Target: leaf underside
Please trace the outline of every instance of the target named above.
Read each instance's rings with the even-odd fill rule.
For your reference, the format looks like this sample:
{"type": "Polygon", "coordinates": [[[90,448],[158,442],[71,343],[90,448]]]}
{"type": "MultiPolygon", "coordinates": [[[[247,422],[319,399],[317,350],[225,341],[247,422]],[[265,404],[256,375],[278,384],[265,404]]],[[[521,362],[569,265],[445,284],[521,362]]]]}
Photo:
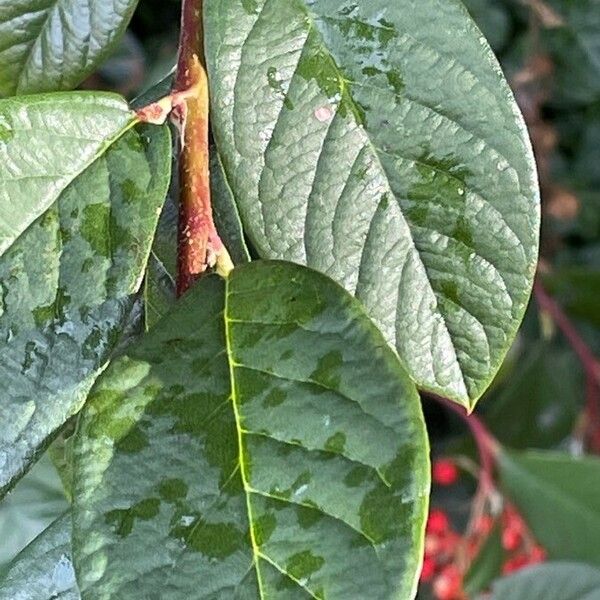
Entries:
{"type": "Polygon", "coordinates": [[[417,393],[397,359],[355,300],[326,277],[295,264],[256,262],[236,268],[226,282],[213,275],[200,281],[128,355],[113,362],[97,383],[82,414],[75,447],[74,558],[83,598],[98,600],[113,598],[271,598],[384,599],[413,597],[421,561],[429,482],[426,434],[417,393]]]}
{"type": "MultiPolygon", "coordinates": [[[[0,257],[0,457],[0,492],[4,492],[22,475],[59,428],[80,409],[94,381],[136,315],[135,294],[140,287],[157,221],[169,180],[170,158],[170,136],[167,128],[144,126],[128,132],[74,178],[70,184],[60,187],[73,174],[58,179],[51,168],[51,152],[64,170],[63,136],[46,134],[46,162],[35,165],[26,161],[26,153],[11,155],[11,163],[0,165],[2,175],[18,167],[24,170],[34,167],[40,174],[23,181],[21,193],[12,188],[10,205],[2,199],[0,209],[4,215],[28,202],[23,193],[46,194],[40,214],[31,213],[33,220],[0,257]],[[39,185],[29,181],[39,176],[39,185]]],[[[44,122],[57,127],[56,114],[52,108],[44,122]]],[[[72,154],[77,152],[78,145],[71,138],[72,154]]],[[[25,225],[31,215],[24,215],[21,220],[25,225]]],[[[0,141],[0,153],[7,148],[0,141]]],[[[5,178],[0,183],[7,190],[5,178]]]]}
{"type": "Polygon", "coordinates": [[[137,0],[0,0],[0,96],[20,95],[59,90],[73,89],[105,59],[123,34],[137,4],[137,0]]]}
{"type": "Polygon", "coordinates": [[[207,49],[213,104],[213,128],[217,145],[247,233],[261,256],[303,263],[331,276],[358,297],[402,358],[416,382],[424,388],[450,397],[471,408],[497,372],[520,323],[529,297],[537,256],[539,220],[539,199],[534,162],[524,123],[493,54],[461,5],[453,0],[232,0],[216,0],[205,5],[207,49]]]}

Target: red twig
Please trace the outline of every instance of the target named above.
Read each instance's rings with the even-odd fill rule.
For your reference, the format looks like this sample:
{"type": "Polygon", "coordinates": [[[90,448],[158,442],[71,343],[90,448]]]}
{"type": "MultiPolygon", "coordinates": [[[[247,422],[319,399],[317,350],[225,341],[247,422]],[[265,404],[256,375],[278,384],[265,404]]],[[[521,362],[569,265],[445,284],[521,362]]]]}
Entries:
{"type": "Polygon", "coordinates": [[[432,395],[431,397],[455,414],[465,423],[470,430],[475,441],[480,459],[479,491],[482,496],[487,497],[491,495],[496,489],[494,482],[494,472],[496,459],[500,446],[498,442],[480,418],[474,414],[469,414],[465,409],[454,402],[438,396],[432,395]]]}
{"type": "Polygon", "coordinates": [[[227,273],[232,267],[228,254],[222,243],[214,225],[211,200],[209,169],[209,105],[208,82],[204,56],[203,39],[203,0],[182,0],[182,18],[177,71],[173,97],[181,100],[173,104],[172,118],[180,131],[181,144],[180,165],[180,213],[179,218],[177,294],[181,295],[210,267],[216,266],[221,272],[227,273]]]}
{"type": "Polygon", "coordinates": [[[576,328],[557,302],[549,295],[539,280],[535,282],[534,290],[535,298],[541,310],[547,313],[562,333],[577,356],[584,370],[586,378],[586,414],[589,427],[589,442],[593,450],[600,453],[600,362],[579,333],[576,328]]]}

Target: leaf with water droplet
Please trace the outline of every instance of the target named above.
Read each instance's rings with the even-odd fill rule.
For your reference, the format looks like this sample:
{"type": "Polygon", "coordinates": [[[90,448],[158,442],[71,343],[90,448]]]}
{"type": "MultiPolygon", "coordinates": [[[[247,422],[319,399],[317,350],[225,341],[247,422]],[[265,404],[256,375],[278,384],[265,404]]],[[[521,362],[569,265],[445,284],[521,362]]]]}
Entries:
{"type": "Polygon", "coordinates": [[[395,346],[417,384],[472,408],[499,368],[519,326],[529,298],[536,263],[539,231],[539,203],[536,171],[525,125],[495,59],[460,2],[444,0],[297,0],[255,0],[256,10],[248,11],[238,2],[215,0],[206,4],[207,57],[214,103],[213,132],[248,237],[262,258],[278,258],[306,264],[331,276],[359,298],[387,338],[395,346]]]}
{"type": "Polygon", "coordinates": [[[168,597],[177,600],[240,597],[248,599],[326,598],[330,600],[412,598],[422,557],[429,484],[428,445],[418,394],[400,362],[358,303],[335,282],[307,268],[286,263],[255,262],[235,268],[226,281],[212,275],[203,279],[135,346],[111,364],[95,386],[82,413],[74,445],[74,558],[83,599],[168,597]],[[133,433],[147,442],[137,445],[123,444],[133,433]],[[278,397],[265,409],[265,399],[278,397]]]}

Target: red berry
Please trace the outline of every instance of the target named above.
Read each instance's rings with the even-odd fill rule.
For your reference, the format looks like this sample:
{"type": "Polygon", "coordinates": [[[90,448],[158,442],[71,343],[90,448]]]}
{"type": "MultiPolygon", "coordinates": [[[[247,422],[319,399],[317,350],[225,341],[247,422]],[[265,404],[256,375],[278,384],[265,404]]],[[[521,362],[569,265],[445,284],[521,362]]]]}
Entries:
{"type": "Polygon", "coordinates": [[[512,529],[516,531],[523,532],[525,528],[525,524],[522,518],[517,511],[508,506],[504,513],[504,519],[505,527],[512,529]]]}
{"type": "Polygon", "coordinates": [[[455,565],[449,565],[443,569],[439,576],[433,581],[433,594],[437,600],[456,600],[462,597],[462,578],[460,573],[455,565]]]}
{"type": "Polygon", "coordinates": [[[529,564],[529,559],[525,554],[520,554],[506,561],[503,566],[502,572],[506,575],[515,572],[529,564]]]}
{"type": "Polygon", "coordinates": [[[433,535],[427,534],[425,538],[425,557],[434,557],[438,555],[443,549],[444,545],[441,538],[437,535],[433,535]]]}
{"type": "Polygon", "coordinates": [[[521,544],[522,540],[522,534],[519,528],[509,527],[503,531],[502,536],[502,544],[505,549],[509,551],[513,551],[517,549],[521,544]]]}
{"type": "Polygon", "coordinates": [[[482,535],[486,535],[490,533],[493,528],[494,524],[494,518],[490,515],[484,514],[477,519],[474,524],[474,530],[477,534],[482,535]]]}
{"type": "Polygon", "coordinates": [[[529,556],[529,560],[530,564],[537,564],[545,561],[547,557],[546,551],[542,546],[537,545],[532,548],[529,556]]]}
{"type": "Polygon", "coordinates": [[[429,517],[427,523],[426,529],[428,533],[440,535],[448,531],[449,527],[449,520],[445,512],[441,510],[435,509],[430,512],[429,517]]]}
{"type": "Polygon", "coordinates": [[[444,486],[448,486],[454,484],[458,478],[458,470],[453,460],[445,459],[439,459],[434,462],[432,472],[433,481],[438,484],[444,486]]]}
{"type": "Polygon", "coordinates": [[[420,577],[421,582],[429,582],[433,577],[435,573],[436,569],[436,565],[435,561],[431,558],[425,557],[420,577]]]}

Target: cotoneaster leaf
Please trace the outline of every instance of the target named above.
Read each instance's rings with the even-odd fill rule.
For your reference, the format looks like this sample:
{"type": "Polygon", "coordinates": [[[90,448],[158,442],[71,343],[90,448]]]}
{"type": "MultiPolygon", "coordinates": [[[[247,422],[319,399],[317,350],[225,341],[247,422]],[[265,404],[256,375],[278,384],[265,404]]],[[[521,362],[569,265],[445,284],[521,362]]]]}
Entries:
{"type": "Polygon", "coordinates": [[[537,258],[539,219],[539,200],[535,165],[523,120],[491,50],[458,0],[215,0],[205,4],[207,57],[211,79],[214,135],[246,232],[261,256],[304,263],[331,276],[359,298],[390,342],[394,344],[418,385],[444,395],[472,408],[498,369],[518,328],[528,301],[537,258]]]}
{"type": "Polygon", "coordinates": [[[77,86],[110,53],[124,32],[137,4],[137,0],[0,0],[0,96],[5,96],[71,89],[77,86]]]}
{"type": "Polygon", "coordinates": [[[7,570],[0,578],[0,600],[80,600],[80,595],[78,590],[71,558],[71,515],[68,513],[56,521],[30,544],[12,561],[7,570]]]}
{"type": "Polygon", "coordinates": [[[82,416],[75,443],[74,558],[83,599],[160,597],[171,600],[221,598],[268,599],[325,598],[329,600],[413,598],[421,560],[429,484],[427,439],[418,395],[399,361],[356,300],[323,275],[293,264],[256,262],[235,268],[226,282],[213,275],[201,280],[145,338],[122,358],[113,362],[94,388],[82,416]]]}
{"type": "Polygon", "coordinates": [[[103,116],[104,99],[94,103],[91,96],[59,95],[56,106],[51,100],[8,101],[13,106],[20,105],[22,110],[10,113],[13,138],[0,142],[0,152],[8,160],[0,164],[0,228],[4,235],[0,263],[0,478],[0,496],[21,476],[66,420],[81,408],[89,389],[136,316],[135,295],[140,286],[170,175],[170,138],[168,129],[146,126],[130,131],[108,148],[110,140],[130,125],[131,115],[121,107],[103,116]],[[31,135],[28,140],[17,122],[30,127],[31,135]],[[78,115],[81,99],[90,112],[78,115]],[[100,109],[95,119],[91,114],[94,109],[100,109]]]}

